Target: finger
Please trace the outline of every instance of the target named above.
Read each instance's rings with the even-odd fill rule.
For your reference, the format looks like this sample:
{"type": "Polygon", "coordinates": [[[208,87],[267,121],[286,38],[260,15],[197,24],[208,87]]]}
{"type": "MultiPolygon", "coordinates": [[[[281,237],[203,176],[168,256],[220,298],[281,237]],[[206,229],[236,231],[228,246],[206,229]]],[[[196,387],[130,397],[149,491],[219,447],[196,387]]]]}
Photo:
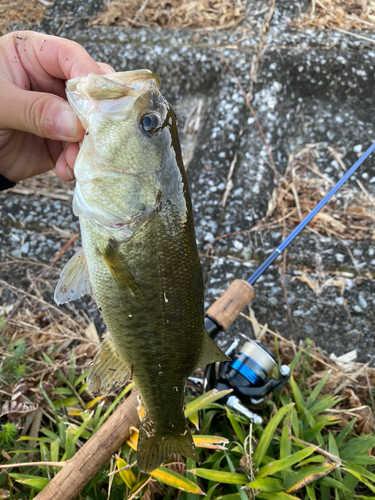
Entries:
{"type": "Polygon", "coordinates": [[[8,60],[17,61],[21,64],[11,65],[12,79],[18,86],[25,88],[25,75],[19,76],[23,69],[29,79],[31,90],[54,92],[55,79],[66,80],[80,76],[86,76],[90,73],[99,74],[101,71],[97,64],[80,44],[63,38],[42,34],[30,31],[21,31],[11,33],[5,36],[5,50],[8,60]]]}
{"type": "Polygon", "coordinates": [[[66,149],[66,160],[69,167],[74,171],[74,167],[77,156],[79,152],[79,144],[77,143],[70,143],[66,149]]]}
{"type": "Polygon", "coordinates": [[[55,168],[57,174],[62,180],[66,181],[70,181],[74,180],[74,172],[68,164],[66,158],[66,150],[64,150],[61,154],[56,163],[55,168]]]}
{"type": "MultiPolygon", "coordinates": [[[[0,173],[11,181],[16,182],[29,177],[46,172],[46,171],[54,168],[55,160],[50,148],[45,139],[19,131],[3,131],[2,135],[3,145],[0,151],[0,173]]],[[[61,142],[57,141],[53,141],[56,149],[60,148],[60,152],[56,156],[57,158],[62,150],[61,142]]]]}
{"type": "Polygon", "coordinates": [[[68,146],[61,154],[58,160],[57,160],[55,169],[57,174],[61,179],[66,181],[70,181],[75,179],[74,172],[74,163],[79,151],[79,147],[77,143],[73,143],[68,146]]]}
{"type": "Polygon", "coordinates": [[[114,73],[115,71],[109,64],[100,62],[97,62],[98,67],[100,71],[100,74],[103,75],[114,73]]]}
{"type": "Polygon", "coordinates": [[[0,101],[2,104],[2,112],[0,116],[0,129],[13,129],[31,133],[40,137],[57,140],[74,141],[78,141],[84,136],[84,130],[82,126],[68,103],[63,99],[54,95],[45,93],[24,91],[11,84],[0,86],[0,101]]]}
{"type": "Polygon", "coordinates": [[[54,84],[54,88],[52,93],[61,97],[65,99],[66,101],[66,88],[65,81],[56,79],[54,84]]]}
{"type": "Polygon", "coordinates": [[[64,148],[63,145],[64,143],[61,141],[46,139],[45,142],[46,145],[53,162],[53,164],[52,169],[55,165],[64,148]]]}

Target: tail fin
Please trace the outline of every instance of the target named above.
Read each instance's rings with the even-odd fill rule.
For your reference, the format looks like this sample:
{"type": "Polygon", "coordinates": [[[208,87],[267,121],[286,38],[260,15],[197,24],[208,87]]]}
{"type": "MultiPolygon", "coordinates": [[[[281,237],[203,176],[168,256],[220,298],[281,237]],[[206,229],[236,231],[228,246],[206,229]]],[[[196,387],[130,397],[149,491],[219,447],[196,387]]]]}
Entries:
{"type": "Polygon", "coordinates": [[[138,469],[146,473],[150,473],[158,467],[172,454],[187,456],[200,463],[199,457],[194,445],[190,431],[186,425],[182,433],[178,432],[171,434],[165,435],[162,431],[158,429],[157,425],[150,419],[146,415],[142,421],[139,431],[137,458],[138,469]]]}

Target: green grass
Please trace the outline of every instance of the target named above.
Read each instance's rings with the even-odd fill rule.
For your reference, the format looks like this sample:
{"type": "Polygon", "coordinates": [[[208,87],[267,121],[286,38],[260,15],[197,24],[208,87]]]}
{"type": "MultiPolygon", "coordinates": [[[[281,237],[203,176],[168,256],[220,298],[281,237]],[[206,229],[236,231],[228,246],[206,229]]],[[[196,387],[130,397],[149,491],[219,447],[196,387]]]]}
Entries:
{"type": "MultiPolygon", "coordinates": [[[[308,386],[307,378],[312,371],[309,354],[298,354],[291,364],[295,375],[288,386],[274,394],[261,411],[265,424],[261,426],[253,426],[245,417],[235,414],[220,404],[219,396],[212,391],[198,398],[189,396],[185,415],[200,428],[195,430],[195,438],[199,440],[200,435],[217,437],[211,448],[197,448],[202,462],[199,466],[190,459],[176,464],[173,457],[150,475],[139,472],[136,465],[135,438],[125,443],[116,464],[118,469],[132,463],[132,468],[115,474],[110,486],[110,463],[105,464],[99,473],[82,490],[79,498],[87,500],[107,500],[109,487],[111,500],[124,500],[136,493],[137,498],[196,500],[200,498],[223,500],[258,498],[268,500],[291,500],[295,498],[307,500],[328,499],[343,500],[375,498],[375,460],[370,454],[375,445],[375,436],[354,433],[355,419],[343,428],[339,426],[338,417],[328,411],[336,406],[343,398],[322,393],[328,377],[324,377],[313,389],[308,386]]],[[[37,437],[19,436],[19,425],[3,417],[0,432],[0,445],[3,449],[2,463],[13,463],[26,462],[22,467],[14,468],[0,474],[0,489],[9,491],[11,499],[33,499],[60,470],[59,466],[45,465],[29,466],[28,461],[59,462],[69,460],[106,420],[131,389],[130,384],[114,399],[89,399],[86,392],[85,373],[76,374],[75,361],[72,355],[65,371],[59,370],[55,372],[56,387],[49,391],[41,378],[35,398],[43,398],[45,415],[37,437]]],[[[9,367],[9,384],[19,382],[18,366],[22,366],[27,348],[18,343],[10,346],[2,366],[3,378],[9,367]]],[[[54,354],[43,354],[46,364],[54,365],[54,354]]]]}

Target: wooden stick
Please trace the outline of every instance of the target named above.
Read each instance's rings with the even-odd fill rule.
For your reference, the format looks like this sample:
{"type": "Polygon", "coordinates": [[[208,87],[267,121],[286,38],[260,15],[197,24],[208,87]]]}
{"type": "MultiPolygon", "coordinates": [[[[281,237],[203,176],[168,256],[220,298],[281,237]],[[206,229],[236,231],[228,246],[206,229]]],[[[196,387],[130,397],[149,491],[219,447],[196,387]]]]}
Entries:
{"type": "Polygon", "coordinates": [[[135,390],[131,395],[69,461],[63,468],[35,498],[35,500],[73,500],[85,486],[129,437],[131,432],[130,427],[139,427],[139,418],[137,410],[138,402],[138,394],[135,390]]]}

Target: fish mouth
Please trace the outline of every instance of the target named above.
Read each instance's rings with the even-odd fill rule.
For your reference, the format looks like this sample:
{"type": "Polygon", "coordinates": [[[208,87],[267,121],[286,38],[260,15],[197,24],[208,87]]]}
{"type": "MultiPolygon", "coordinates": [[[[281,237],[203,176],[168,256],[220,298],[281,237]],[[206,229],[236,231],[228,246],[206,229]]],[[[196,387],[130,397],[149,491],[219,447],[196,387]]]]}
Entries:
{"type": "Polygon", "coordinates": [[[105,76],[113,81],[117,82],[126,87],[135,89],[143,91],[154,89],[160,90],[161,86],[160,81],[158,77],[155,73],[150,70],[146,69],[141,69],[139,70],[135,70],[122,72],[118,72],[106,75],[105,76]]]}
{"type": "Polygon", "coordinates": [[[160,91],[160,82],[156,74],[147,69],[138,70],[114,73],[106,75],[99,75],[92,73],[85,77],[77,77],[66,82],[66,91],[68,100],[81,122],[86,130],[88,126],[88,118],[90,114],[97,112],[116,113],[120,107],[123,111],[127,108],[131,108],[135,100],[143,94],[152,90],[160,91]]]}
{"type": "Polygon", "coordinates": [[[74,78],[66,82],[66,93],[69,103],[80,120],[82,124],[83,128],[87,129],[90,115],[97,112],[116,113],[120,107],[123,111],[131,108],[135,100],[143,94],[152,90],[160,91],[160,82],[158,77],[151,71],[147,69],[142,69],[131,71],[124,71],[117,73],[111,73],[107,75],[97,75],[91,72],[88,76],[74,78]]]}
{"type": "Polygon", "coordinates": [[[142,93],[152,89],[160,90],[160,81],[156,74],[147,69],[138,70],[112,73],[105,75],[99,75],[91,73],[85,77],[77,77],[66,82],[66,90],[68,94],[71,93],[81,92],[89,98],[97,100],[104,100],[120,98],[129,95],[133,95],[138,92],[142,93]]]}

